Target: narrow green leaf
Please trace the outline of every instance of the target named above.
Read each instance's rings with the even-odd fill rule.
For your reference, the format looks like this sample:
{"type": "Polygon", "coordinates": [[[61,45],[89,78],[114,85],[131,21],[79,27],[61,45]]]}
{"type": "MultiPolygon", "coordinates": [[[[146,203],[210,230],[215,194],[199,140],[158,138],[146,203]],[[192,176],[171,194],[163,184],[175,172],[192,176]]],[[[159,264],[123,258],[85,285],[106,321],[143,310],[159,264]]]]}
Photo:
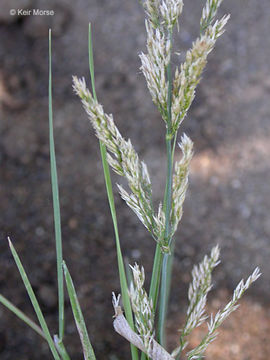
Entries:
{"type": "MultiPolygon", "coordinates": [[[[123,258],[121,249],[116,213],[112,185],[109,167],[107,160],[107,154],[105,145],[99,142],[104,174],[105,181],[107,194],[114,228],[116,244],[118,267],[122,299],[124,307],[125,313],[126,318],[131,328],[134,330],[133,316],[132,313],[130,301],[128,293],[128,288],[125,270],[123,258]]],[[[93,95],[95,100],[97,100],[95,88],[94,67],[92,37],[91,24],[89,24],[89,43],[88,41],[89,49],[89,66],[92,88],[93,95]]],[[[132,360],[139,360],[138,350],[135,346],[131,345],[132,360]]]]}
{"type": "Polygon", "coordinates": [[[63,262],[63,266],[66,283],[69,297],[74,317],[77,328],[79,334],[83,349],[84,357],[85,360],[95,360],[96,358],[90,341],[85,323],[81,309],[79,303],[74,286],[73,282],[65,262],[63,262]]]}
{"type": "Polygon", "coordinates": [[[92,38],[92,32],[91,23],[89,23],[89,27],[88,44],[88,50],[89,66],[91,82],[92,90],[94,99],[97,100],[97,97],[95,87],[95,82],[94,63],[93,53],[92,38]]]}
{"type": "Polygon", "coordinates": [[[8,238],[10,248],[14,259],[28,294],[36,314],[38,318],[39,322],[49,346],[55,360],[60,360],[60,358],[55,347],[53,340],[51,336],[47,325],[44,317],[41,310],[36,297],[33,290],[29,280],[26,274],[22,264],[16,251],[10,239],[8,238]]]}
{"type": "Polygon", "coordinates": [[[51,30],[49,30],[49,132],[50,154],[51,178],[52,187],[53,205],[56,247],[57,267],[58,293],[59,320],[59,337],[62,341],[64,334],[64,297],[63,276],[62,261],[63,263],[62,247],[61,224],[59,197],[58,180],[56,162],[54,141],[53,122],[52,95],[52,63],[51,40],[51,30]]]}
{"type": "Polygon", "coordinates": [[[0,302],[7,308],[12,312],[20,319],[23,321],[30,327],[38,334],[46,340],[46,338],[41,328],[34,322],[25,314],[2,295],[0,295],[0,302]]]}

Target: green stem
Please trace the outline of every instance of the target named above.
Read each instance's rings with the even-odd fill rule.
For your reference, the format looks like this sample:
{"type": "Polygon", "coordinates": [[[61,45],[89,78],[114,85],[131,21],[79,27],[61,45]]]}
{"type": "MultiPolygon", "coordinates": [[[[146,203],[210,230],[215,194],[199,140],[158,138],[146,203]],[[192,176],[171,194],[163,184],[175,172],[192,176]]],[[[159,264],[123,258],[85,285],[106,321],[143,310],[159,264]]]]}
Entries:
{"type": "MultiPolygon", "coordinates": [[[[171,63],[171,59],[167,67],[168,90],[167,107],[167,124],[166,141],[167,163],[167,172],[165,194],[164,206],[165,212],[165,239],[167,239],[169,245],[171,244],[170,231],[170,218],[172,202],[172,177],[173,157],[174,147],[172,150],[172,126],[171,115],[172,93],[172,82],[171,63]]],[[[167,310],[169,290],[168,287],[168,266],[170,254],[164,254],[162,265],[161,286],[159,302],[159,310],[158,333],[158,340],[161,345],[165,347],[166,340],[165,335],[165,322],[167,310]]],[[[172,31],[169,35],[170,39],[171,46],[172,48],[172,31]]]]}
{"type": "MultiPolygon", "coordinates": [[[[128,293],[128,288],[125,270],[123,258],[121,248],[115,206],[110,173],[109,167],[107,159],[107,154],[105,145],[100,141],[99,143],[102,162],[107,193],[115,235],[117,255],[118,267],[120,282],[121,291],[124,309],[126,318],[133,331],[134,327],[132,311],[128,293]]],[[[97,98],[95,89],[94,70],[93,52],[92,39],[91,24],[89,24],[89,65],[92,88],[93,96],[97,102],[97,98]]],[[[138,349],[134,345],[130,345],[131,349],[132,360],[138,360],[138,349]]]]}
{"type": "Polygon", "coordinates": [[[54,342],[57,350],[60,355],[62,360],[71,360],[66,350],[62,340],[59,339],[57,335],[54,335],[54,342]]]}
{"type": "MultiPolygon", "coordinates": [[[[168,272],[167,274],[168,266],[168,261],[171,256],[170,254],[164,254],[162,264],[161,285],[159,303],[159,308],[158,331],[158,340],[162,346],[165,346],[165,322],[167,310],[168,298],[169,293],[168,288],[168,272]]],[[[170,214],[171,204],[171,196],[172,174],[172,159],[171,144],[171,140],[166,139],[167,147],[167,166],[168,164],[167,173],[166,195],[165,198],[165,237],[168,238],[170,231],[170,214]]]]}
{"type": "MultiPolygon", "coordinates": [[[[156,247],[154,261],[152,270],[152,274],[149,293],[149,298],[152,299],[153,303],[153,310],[156,314],[156,310],[159,292],[160,281],[162,262],[163,258],[163,254],[162,252],[159,244],[157,244],[156,247]]],[[[141,359],[141,360],[145,360],[147,356],[143,353],[142,352],[141,359]]]]}
{"type": "Polygon", "coordinates": [[[163,253],[162,252],[159,244],[157,244],[156,247],[154,261],[153,265],[151,281],[150,286],[149,297],[152,299],[153,303],[153,309],[155,313],[157,305],[159,291],[160,279],[161,269],[163,257],[163,253]]]}
{"type": "MultiPolygon", "coordinates": [[[[107,193],[111,214],[114,228],[117,254],[118,268],[120,280],[121,291],[122,297],[125,313],[126,318],[131,328],[134,330],[133,318],[132,313],[131,306],[128,293],[128,288],[123,258],[121,248],[118,227],[115,207],[112,186],[110,175],[109,166],[107,160],[106,154],[106,149],[105,145],[100,142],[100,150],[101,154],[107,193]]],[[[138,352],[137,348],[131,345],[132,360],[138,359],[138,352]]]]}
{"type": "MultiPolygon", "coordinates": [[[[155,313],[156,310],[157,303],[159,291],[160,277],[163,258],[163,254],[159,245],[158,243],[156,246],[154,261],[153,265],[151,282],[150,287],[149,295],[153,302],[153,307],[155,313]]],[[[172,161],[172,165],[173,167],[173,162],[176,143],[177,138],[177,134],[175,134],[172,149],[172,157],[171,155],[172,161]]],[[[167,188],[166,186],[164,197],[164,204],[165,202],[167,192],[167,188]]],[[[169,267],[171,263],[170,261],[169,265],[169,267]]]]}

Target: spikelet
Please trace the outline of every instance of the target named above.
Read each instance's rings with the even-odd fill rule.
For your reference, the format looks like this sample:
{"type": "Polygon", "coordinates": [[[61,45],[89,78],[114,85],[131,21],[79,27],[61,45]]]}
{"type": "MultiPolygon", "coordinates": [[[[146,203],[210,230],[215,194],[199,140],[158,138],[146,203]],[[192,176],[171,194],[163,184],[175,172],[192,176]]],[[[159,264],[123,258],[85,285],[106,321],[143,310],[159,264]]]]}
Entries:
{"type": "Polygon", "coordinates": [[[171,31],[178,21],[178,19],[182,12],[183,6],[183,0],[162,0],[164,1],[156,0],[147,0],[142,3],[152,27],[155,29],[159,27],[163,31],[167,31],[167,30],[171,31]]]}
{"type": "Polygon", "coordinates": [[[217,334],[217,329],[231,313],[237,309],[239,305],[236,303],[240,300],[244,293],[251,285],[254,282],[259,278],[261,274],[259,268],[256,268],[246,281],[241,280],[234,291],[233,296],[230,302],[225,306],[223,310],[218,311],[215,316],[211,315],[210,323],[208,323],[208,332],[199,345],[194,349],[187,354],[188,360],[198,359],[202,357],[208,345],[216,338],[217,334]]]}
{"type": "Polygon", "coordinates": [[[162,20],[162,24],[167,30],[171,31],[176,24],[178,24],[178,19],[180,16],[182,12],[183,6],[183,1],[181,0],[163,0],[160,6],[160,12],[162,20]]]}
{"type": "Polygon", "coordinates": [[[160,22],[159,19],[160,13],[159,9],[159,5],[160,1],[158,0],[146,0],[145,2],[144,0],[143,6],[151,24],[153,28],[157,28],[158,27],[160,22]]]}
{"type": "Polygon", "coordinates": [[[215,17],[218,9],[221,4],[223,0],[207,0],[206,3],[205,7],[203,9],[201,18],[200,23],[201,32],[205,31],[207,27],[211,24],[215,17]]]}

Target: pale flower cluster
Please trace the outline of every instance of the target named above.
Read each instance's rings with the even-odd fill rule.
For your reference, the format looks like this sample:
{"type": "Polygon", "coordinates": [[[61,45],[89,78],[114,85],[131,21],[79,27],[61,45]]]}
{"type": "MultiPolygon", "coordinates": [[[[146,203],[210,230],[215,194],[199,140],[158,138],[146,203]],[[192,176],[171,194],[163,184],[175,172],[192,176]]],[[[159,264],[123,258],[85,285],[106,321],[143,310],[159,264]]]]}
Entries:
{"type": "Polygon", "coordinates": [[[173,86],[172,109],[172,119],[173,133],[176,133],[180,125],[184,119],[194,99],[196,87],[201,79],[201,75],[207,62],[207,56],[213,49],[216,42],[217,38],[223,34],[225,26],[230,16],[224,16],[221,20],[217,20],[213,25],[209,25],[204,32],[193,44],[192,48],[187,53],[185,62],[180,67],[176,69],[173,86]]]}
{"type": "Polygon", "coordinates": [[[206,3],[205,7],[203,9],[202,16],[200,22],[201,31],[204,31],[211,23],[216,15],[217,11],[223,0],[207,0],[206,3]]]}
{"type": "Polygon", "coordinates": [[[179,223],[181,219],[183,212],[183,205],[185,198],[186,193],[188,186],[188,181],[189,169],[193,154],[193,143],[189,137],[185,133],[181,138],[181,142],[178,144],[182,152],[182,156],[181,160],[175,163],[175,172],[173,177],[172,192],[172,200],[171,223],[171,235],[173,235],[177,229],[179,223]]]}
{"type": "Polygon", "coordinates": [[[79,96],[94,128],[97,136],[106,146],[107,150],[113,155],[107,154],[108,162],[115,172],[120,175],[125,177],[132,192],[130,195],[124,190],[122,186],[118,185],[121,196],[137,215],[141,221],[158,242],[158,234],[156,232],[156,225],[154,221],[154,211],[152,205],[152,188],[149,175],[146,164],[139,160],[138,155],[132,145],[130,140],[125,140],[120,133],[113,120],[113,116],[105,113],[102,106],[95,100],[86,86],[85,80],[73,77],[73,86],[75,91],[79,96]]]}
{"type": "Polygon", "coordinates": [[[159,27],[163,30],[167,30],[171,31],[178,21],[178,19],[181,14],[183,7],[183,0],[145,0],[143,4],[145,10],[151,24],[153,28],[159,27]]]}
{"type": "Polygon", "coordinates": [[[258,279],[261,275],[259,268],[256,268],[246,281],[241,280],[234,291],[232,299],[224,308],[223,310],[219,311],[215,316],[211,315],[210,323],[208,323],[208,332],[199,345],[194,349],[187,354],[188,360],[199,359],[202,357],[208,345],[216,338],[217,334],[217,329],[224,321],[230,314],[238,308],[238,302],[241,298],[245,292],[250,286],[254,282],[258,279]]]}
{"type": "Polygon", "coordinates": [[[136,263],[134,267],[130,266],[132,270],[133,274],[133,282],[131,282],[129,294],[130,296],[132,308],[135,316],[136,329],[141,337],[145,347],[147,349],[147,353],[151,352],[153,339],[154,339],[154,316],[153,305],[152,300],[149,299],[147,294],[143,286],[145,279],[144,267],[139,268],[139,267],[136,263]]]}
{"type": "Polygon", "coordinates": [[[203,260],[199,265],[195,265],[192,271],[192,280],[189,287],[188,293],[189,305],[187,311],[187,316],[185,325],[180,337],[181,351],[187,344],[185,337],[189,335],[193,329],[201,325],[205,321],[207,317],[205,313],[205,308],[208,294],[212,287],[212,273],[214,269],[219,263],[220,250],[218,246],[213,248],[209,257],[206,255],[203,260]]]}
{"type": "Polygon", "coordinates": [[[178,19],[182,12],[183,6],[183,1],[181,0],[165,0],[161,2],[160,7],[160,12],[162,20],[162,25],[168,29],[170,31],[172,30],[174,26],[178,23],[178,19]]]}
{"type": "Polygon", "coordinates": [[[165,122],[166,121],[167,111],[168,82],[166,78],[166,70],[170,60],[170,50],[171,44],[169,40],[164,33],[163,34],[159,28],[153,28],[150,22],[146,21],[147,41],[147,47],[148,53],[146,54],[142,53],[139,55],[142,63],[141,68],[146,80],[149,91],[152,97],[153,102],[158,108],[165,122]]]}
{"type": "MultiPolygon", "coordinates": [[[[147,85],[153,101],[157,106],[166,124],[168,120],[168,83],[167,74],[168,59],[170,59],[171,37],[171,33],[174,26],[178,23],[178,19],[182,11],[183,5],[182,0],[175,0],[153,1],[148,0],[144,3],[149,19],[146,26],[147,34],[147,54],[142,53],[140,56],[142,63],[141,69],[146,79],[147,85]],[[153,47],[158,50],[153,53],[153,47]]],[[[173,84],[172,103],[171,109],[172,123],[172,134],[176,133],[181,123],[185,117],[191,105],[195,95],[195,90],[207,61],[207,56],[212,50],[218,37],[222,35],[229,16],[225,16],[219,20],[212,24],[222,0],[207,0],[205,7],[203,9],[200,22],[201,32],[200,36],[193,44],[192,48],[187,52],[185,61],[181,66],[176,68],[173,84]]]]}
{"type": "Polygon", "coordinates": [[[153,28],[157,28],[159,25],[159,6],[160,0],[145,0],[143,4],[145,11],[153,28]]]}

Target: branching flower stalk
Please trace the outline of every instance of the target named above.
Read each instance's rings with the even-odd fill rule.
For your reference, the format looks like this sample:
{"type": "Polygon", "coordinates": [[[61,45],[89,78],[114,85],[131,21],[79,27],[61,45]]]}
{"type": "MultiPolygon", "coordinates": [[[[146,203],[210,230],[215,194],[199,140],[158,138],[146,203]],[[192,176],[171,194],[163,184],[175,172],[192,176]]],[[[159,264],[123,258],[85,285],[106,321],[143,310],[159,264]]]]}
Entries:
{"type": "MultiPolygon", "coordinates": [[[[213,25],[211,25],[220,2],[213,4],[208,2],[203,10],[201,21],[202,24],[208,23],[204,34],[193,44],[193,48],[187,54],[186,61],[181,67],[181,72],[177,68],[174,80],[172,85],[172,80],[171,63],[166,63],[163,59],[171,58],[167,53],[157,56],[153,56],[153,52],[151,46],[152,42],[149,38],[159,38],[159,36],[153,36],[154,30],[150,31],[147,25],[147,33],[148,63],[142,57],[142,70],[145,76],[149,90],[152,95],[153,101],[157,106],[166,124],[167,172],[166,190],[164,199],[165,219],[165,236],[167,241],[171,246],[172,238],[172,234],[170,234],[170,209],[172,202],[172,196],[171,192],[172,184],[172,165],[173,161],[172,140],[174,135],[176,139],[178,129],[186,114],[194,98],[196,86],[200,80],[200,76],[205,65],[207,56],[213,48],[216,40],[222,33],[228,17],[225,17],[213,25]],[[150,64],[159,64],[159,73],[153,65],[152,71],[146,66],[150,64]],[[168,89],[166,108],[163,95],[166,88],[168,89]],[[167,72],[167,82],[165,79],[164,73],[165,64],[167,72]],[[163,83],[162,91],[159,91],[163,83]],[[156,74],[162,74],[158,77],[156,74]],[[149,77],[149,73],[153,75],[149,77]]],[[[177,23],[182,10],[182,0],[174,1],[163,1],[160,5],[160,28],[166,33],[170,46],[160,46],[160,49],[165,49],[168,53],[168,48],[172,49],[172,33],[174,25],[177,23]]],[[[172,260],[168,258],[173,255],[166,254],[163,259],[161,284],[158,333],[160,342],[165,344],[164,331],[164,326],[166,314],[172,260]]],[[[167,42],[162,37],[162,44],[167,42]]],[[[155,34],[159,34],[159,29],[157,29],[155,34]]]]}
{"type": "MultiPolygon", "coordinates": [[[[219,37],[224,33],[224,28],[229,18],[229,14],[214,23],[214,25],[209,24],[202,35],[194,42],[192,48],[187,53],[185,62],[178,68],[176,70],[173,87],[172,114],[172,121],[173,133],[177,132],[189,109],[195,96],[195,90],[201,78],[202,72],[206,64],[208,55],[213,49],[217,39],[219,37]]],[[[203,15],[201,20],[203,22],[203,15]]]]}
{"type": "Polygon", "coordinates": [[[203,260],[199,265],[195,265],[192,271],[192,280],[189,287],[188,293],[189,305],[187,311],[187,315],[185,325],[181,333],[180,340],[180,346],[178,349],[178,353],[180,356],[181,351],[185,348],[188,343],[185,338],[192,332],[192,330],[201,325],[207,318],[205,314],[205,308],[208,294],[212,287],[212,273],[214,269],[219,263],[220,250],[218,246],[213,248],[209,257],[206,255],[203,260]]]}
{"type": "MultiPolygon", "coordinates": [[[[184,119],[191,105],[195,95],[195,90],[207,61],[207,56],[212,50],[218,37],[222,35],[229,16],[225,16],[219,20],[214,19],[222,0],[207,0],[202,12],[200,23],[200,35],[187,53],[184,63],[177,67],[174,74],[172,68],[171,59],[173,47],[173,31],[178,22],[183,6],[182,0],[147,0],[143,3],[147,16],[146,22],[147,44],[147,52],[140,54],[142,72],[145,77],[148,88],[154,103],[157,107],[166,126],[166,135],[165,139],[167,156],[166,184],[163,203],[156,214],[152,204],[152,188],[149,174],[145,163],[141,161],[130,141],[123,138],[115,124],[112,115],[106,114],[101,106],[88,90],[84,79],[73,78],[74,90],[79,96],[95,130],[97,137],[105,145],[108,152],[107,161],[114,171],[127,179],[131,193],[127,192],[122,186],[118,185],[119,191],[121,196],[148,230],[157,243],[149,295],[155,313],[159,294],[159,314],[157,331],[158,339],[161,345],[165,347],[165,323],[169,292],[174,243],[173,236],[176,231],[183,212],[183,204],[188,184],[189,168],[193,153],[193,142],[184,134],[179,145],[182,152],[182,159],[175,164],[175,172],[173,176],[174,151],[179,127],[184,119]]],[[[182,335],[180,342],[183,348],[185,344],[184,339],[187,334],[202,321],[203,317],[195,323],[193,318],[200,315],[200,306],[205,305],[207,290],[201,290],[205,297],[200,295],[193,305],[190,305],[185,331],[182,335]]],[[[211,265],[209,270],[204,269],[208,277],[212,270],[211,265]]]]}
{"type": "Polygon", "coordinates": [[[254,282],[259,278],[261,274],[259,268],[256,268],[252,274],[248,278],[245,282],[241,280],[234,291],[233,296],[230,302],[225,306],[223,310],[217,312],[215,316],[211,315],[210,323],[208,323],[208,332],[199,345],[194,349],[187,354],[188,360],[199,359],[202,357],[208,345],[213,341],[214,341],[217,336],[217,329],[224,321],[229,315],[239,307],[238,302],[241,298],[245,292],[250,286],[254,282]]]}
{"type": "Polygon", "coordinates": [[[130,140],[126,140],[123,138],[115,124],[112,116],[105,113],[102,106],[93,98],[86,86],[85,80],[73,77],[74,91],[79,95],[82,100],[83,106],[88,114],[97,136],[107,148],[112,155],[107,154],[107,159],[109,164],[116,173],[126,178],[131,192],[130,194],[119,185],[118,186],[120,194],[127,204],[135,213],[165,253],[169,251],[168,245],[163,236],[163,218],[161,210],[155,215],[152,203],[152,188],[149,175],[146,164],[140,160],[130,140]]]}

